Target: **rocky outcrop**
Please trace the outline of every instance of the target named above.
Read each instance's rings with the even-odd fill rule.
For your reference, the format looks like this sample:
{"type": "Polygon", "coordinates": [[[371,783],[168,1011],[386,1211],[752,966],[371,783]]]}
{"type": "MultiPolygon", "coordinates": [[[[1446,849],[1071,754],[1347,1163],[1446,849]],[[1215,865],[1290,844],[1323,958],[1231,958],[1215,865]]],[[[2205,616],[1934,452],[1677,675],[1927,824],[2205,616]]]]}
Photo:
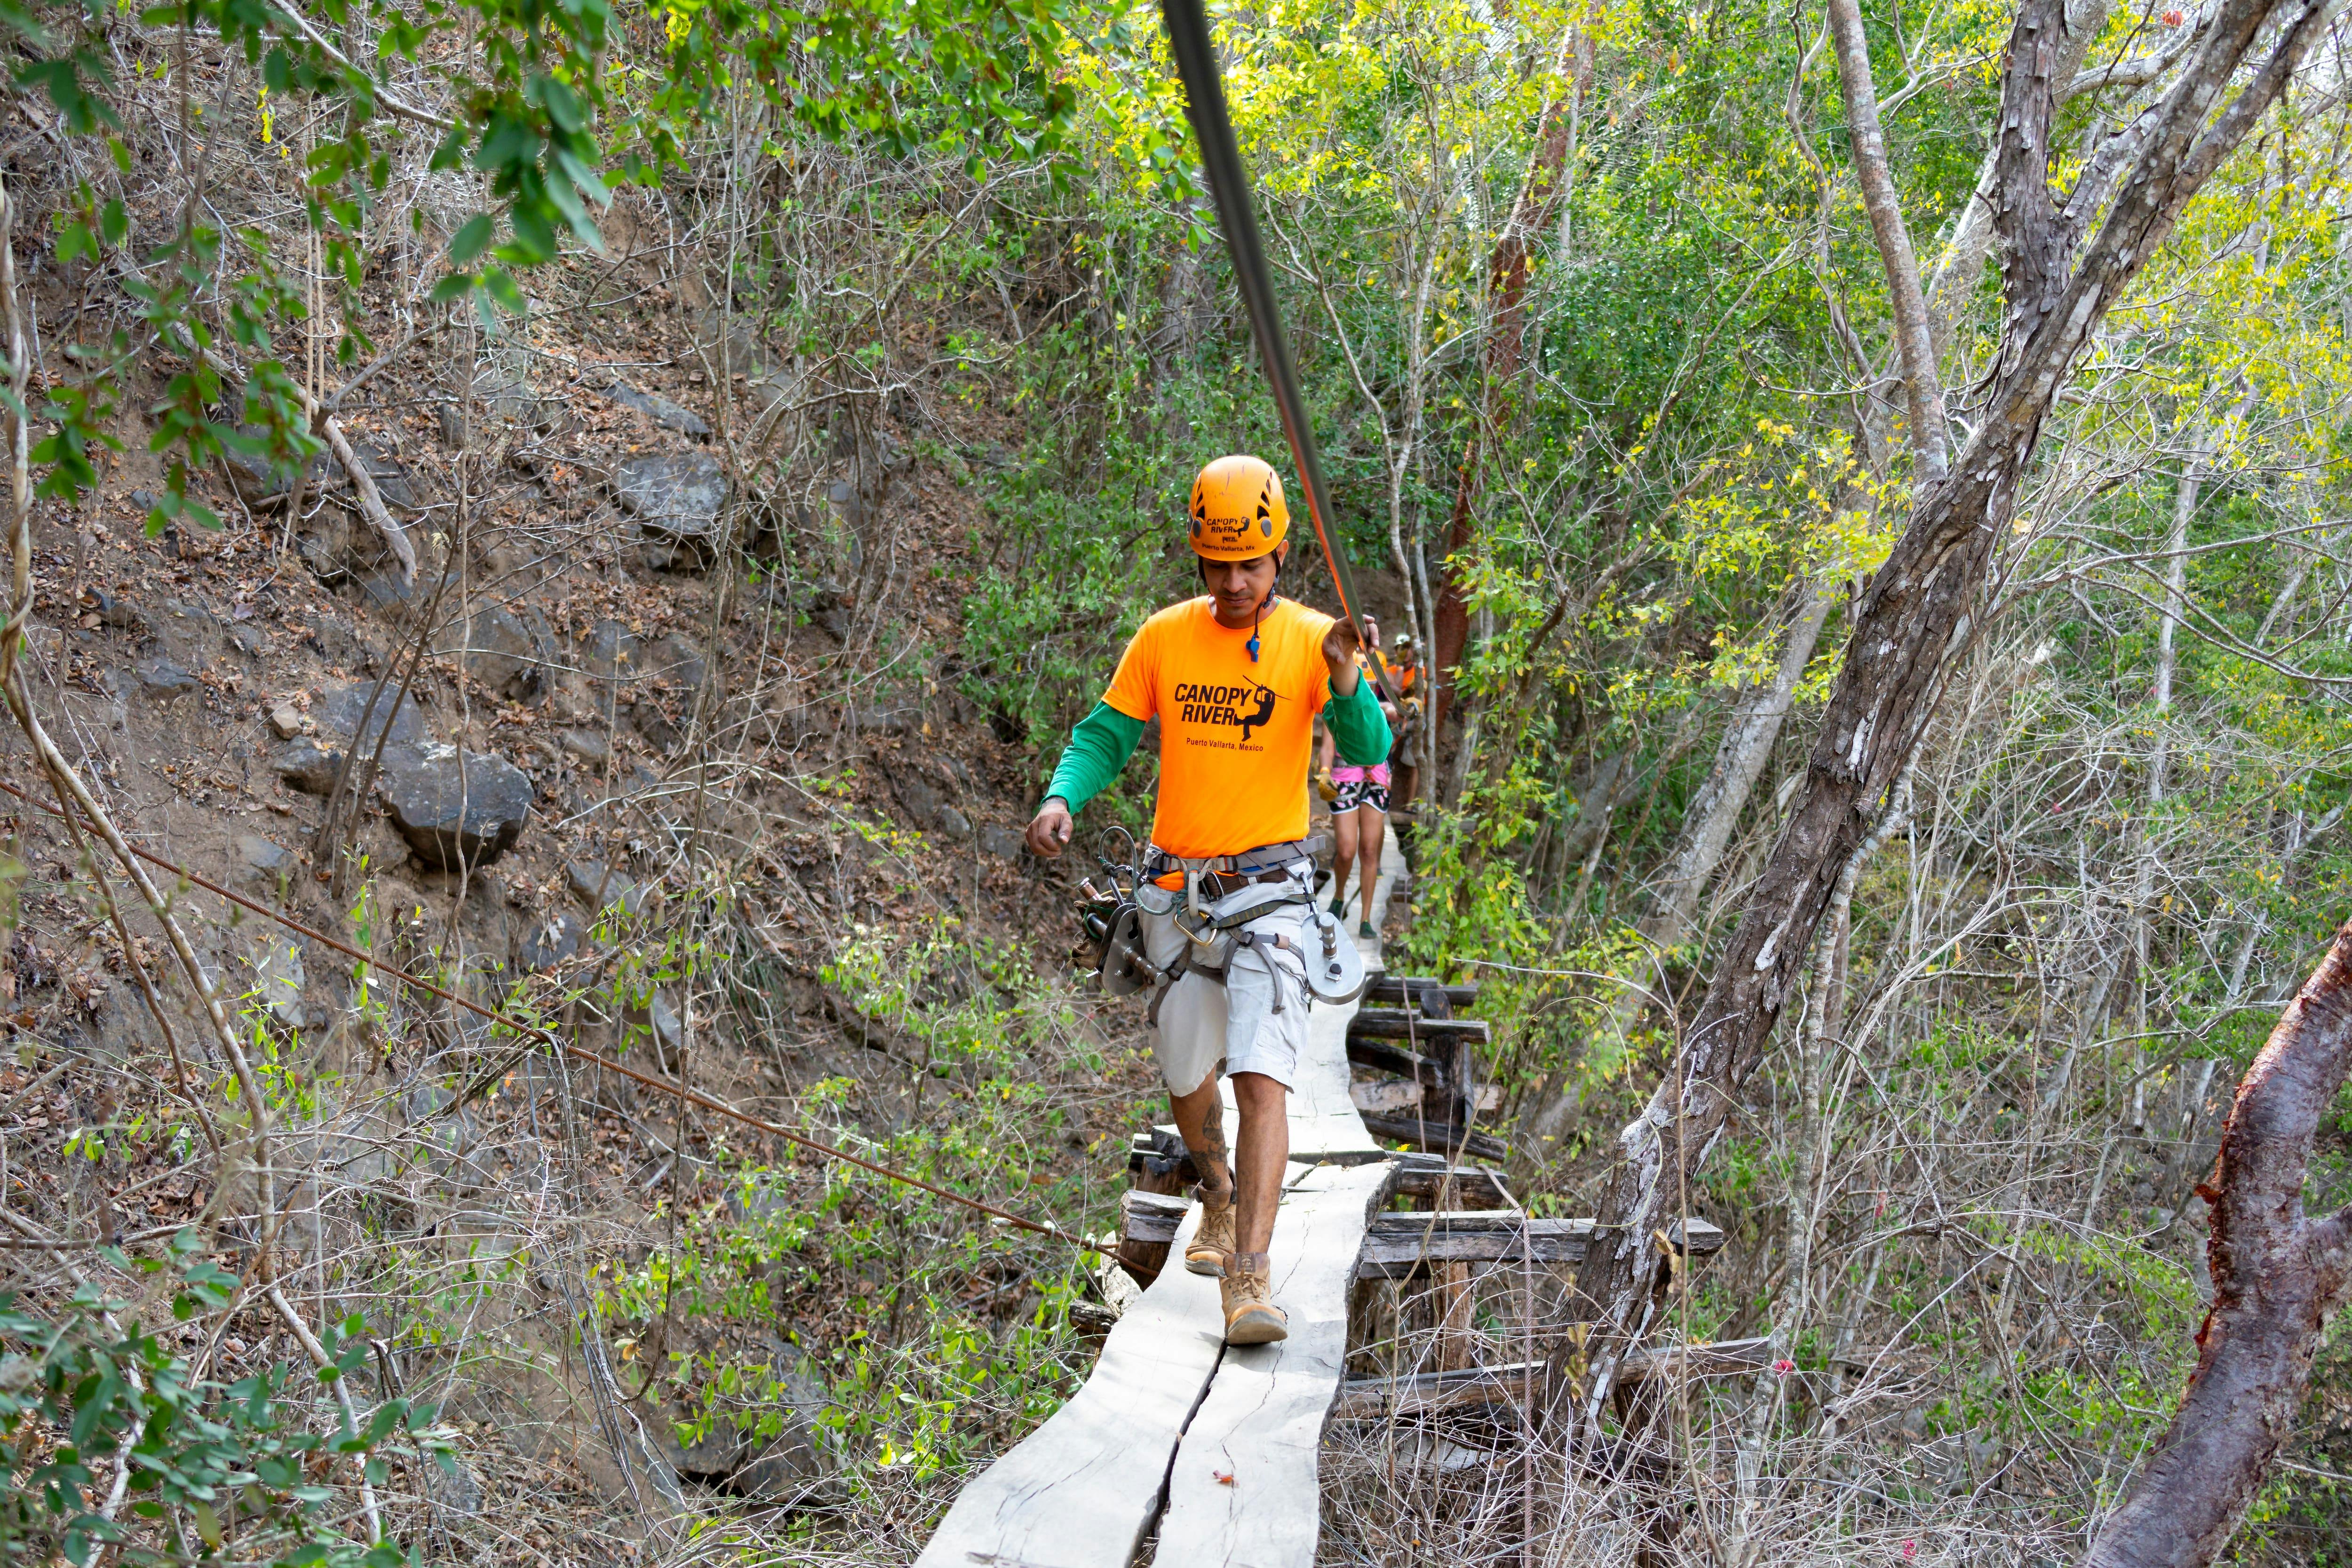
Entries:
{"type": "Polygon", "coordinates": [[[619,465],[614,489],[624,511],[635,517],[646,544],[645,559],[653,570],[699,570],[716,559],[721,516],[729,491],[721,460],[704,452],[646,455],[629,458],[619,465]]]}
{"type": "Polygon", "coordinates": [[[535,696],[544,690],[554,642],[535,610],[520,615],[499,604],[479,604],[467,619],[439,633],[435,653],[457,656],[469,673],[499,696],[520,699],[535,696]]]}
{"type": "Polygon", "coordinates": [[[530,779],[503,758],[431,742],[388,773],[379,786],[394,823],[421,862],[438,871],[478,870],[493,862],[513,846],[523,831],[534,795],[530,779]]]}
{"type": "Polygon", "coordinates": [[[703,437],[711,434],[711,427],[700,417],[682,405],[657,392],[643,392],[624,382],[616,382],[607,389],[606,395],[617,403],[645,416],[657,426],[695,437],[703,437]]]}

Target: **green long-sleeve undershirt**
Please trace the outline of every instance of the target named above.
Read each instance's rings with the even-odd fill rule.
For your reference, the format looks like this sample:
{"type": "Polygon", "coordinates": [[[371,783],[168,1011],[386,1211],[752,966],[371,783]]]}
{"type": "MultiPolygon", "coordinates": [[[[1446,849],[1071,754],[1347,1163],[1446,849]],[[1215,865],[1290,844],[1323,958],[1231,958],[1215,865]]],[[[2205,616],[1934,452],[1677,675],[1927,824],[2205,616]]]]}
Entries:
{"type": "MultiPolygon", "coordinates": [[[[1060,798],[1074,814],[1112,781],[1130,756],[1143,733],[1144,723],[1100,702],[1074,729],[1070,742],[1059,760],[1047,790],[1048,798],[1060,798]]],[[[1342,697],[1334,689],[1323,712],[1342,760],[1351,766],[1370,766],[1387,760],[1392,736],[1370,681],[1360,677],[1351,694],[1342,697]]]]}

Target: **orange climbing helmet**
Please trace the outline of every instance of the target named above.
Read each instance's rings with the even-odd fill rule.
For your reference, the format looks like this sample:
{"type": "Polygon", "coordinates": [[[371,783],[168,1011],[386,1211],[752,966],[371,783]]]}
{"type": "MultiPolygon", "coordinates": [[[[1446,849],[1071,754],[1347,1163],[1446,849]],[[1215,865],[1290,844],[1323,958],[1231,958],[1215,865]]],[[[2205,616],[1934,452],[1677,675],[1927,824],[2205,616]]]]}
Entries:
{"type": "Polygon", "coordinates": [[[1232,455],[1213,460],[1202,470],[1192,486],[1189,508],[1191,546],[1198,556],[1218,561],[1247,561],[1270,554],[1286,537],[1288,513],[1280,479],[1269,464],[1251,455],[1232,455]]]}

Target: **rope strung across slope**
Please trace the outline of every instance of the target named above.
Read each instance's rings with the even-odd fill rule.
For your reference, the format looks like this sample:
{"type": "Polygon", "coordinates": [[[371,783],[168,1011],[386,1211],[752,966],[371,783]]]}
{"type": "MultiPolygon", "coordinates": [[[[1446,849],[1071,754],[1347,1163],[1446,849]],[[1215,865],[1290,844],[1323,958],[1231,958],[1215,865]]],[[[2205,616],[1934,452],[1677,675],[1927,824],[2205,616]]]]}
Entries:
{"type": "MultiPolygon", "coordinates": [[[[957,1193],[753,1115],[689,1087],[659,1080],[399,969],[287,915],[235,893],[176,863],[133,844],[131,852],[155,866],[355,960],[388,977],[510,1030],[525,1039],[536,1039],[566,1054],[797,1146],[930,1194],[1018,1228],[1090,1249],[1092,1244],[1049,1221],[1034,1220],[957,1193]]],[[[0,779],[1,791],[54,817],[66,817],[62,810],[0,779]]]]}
{"type": "MultiPolygon", "coordinates": [[[[1344,617],[1362,633],[1364,618],[1343,545],[1338,535],[1316,441],[1277,308],[1255,219],[1249,184],[1228,114],[1202,0],[1163,0],[1163,19],[1186,96],[1186,111],[1200,146],[1203,169],[1306,498],[1309,519],[1326,559],[1344,617]]],[[[1368,660],[1381,691],[1395,698],[1380,659],[1368,660]]]]}

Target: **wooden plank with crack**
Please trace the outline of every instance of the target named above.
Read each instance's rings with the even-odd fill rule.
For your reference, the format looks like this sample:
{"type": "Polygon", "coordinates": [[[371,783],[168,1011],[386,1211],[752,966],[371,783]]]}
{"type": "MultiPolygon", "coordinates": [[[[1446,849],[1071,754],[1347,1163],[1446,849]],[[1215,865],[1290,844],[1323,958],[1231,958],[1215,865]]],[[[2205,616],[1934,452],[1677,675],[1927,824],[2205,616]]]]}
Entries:
{"type": "Polygon", "coordinates": [[[1275,1300],[1289,1315],[1289,1338],[1271,1345],[1229,1348],[1208,1395],[1177,1449],[1154,1560],[1157,1568],[1312,1568],[1317,1557],[1320,1501],[1318,1462],[1324,1424],[1344,1379],[1349,1281],[1371,1216],[1393,1191],[1396,1169],[1383,1166],[1321,1166],[1301,1173],[1286,1194],[1271,1248],[1275,1300]]]}
{"type": "MultiPolygon", "coordinates": [[[[1158,1513],[1171,1456],[1223,1354],[1223,1320],[1217,1282],[1177,1268],[1165,1270],[1113,1327],[1087,1382],[1054,1416],[964,1489],[916,1563],[922,1568],[1128,1568],[1139,1543],[1158,1513]]],[[[1197,1224],[1197,1208],[1176,1234],[1187,1238],[1197,1224]]]]}
{"type": "MultiPolygon", "coordinates": [[[[1129,1568],[1140,1540],[1160,1512],[1173,1454],[1224,1354],[1218,1282],[1167,1268],[1111,1330],[1093,1375],[1070,1402],[965,1488],[917,1562],[923,1568],[1129,1568]]],[[[1317,1005],[1309,1014],[1307,1039],[1288,1103],[1293,1189],[1308,1195],[1303,1210],[1287,1195],[1275,1237],[1278,1256],[1312,1239],[1318,1247],[1314,1285],[1293,1309],[1294,1334],[1311,1324],[1293,1362],[1328,1341],[1329,1375],[1307,1435],[1308,1468],[1303,1498],[1310,1563],[1319,1498],[1312,1473],[1313,1450],[1342,1370],[1349,1277],[1369,1212],[1392,1189],[1396,1166],[1367,1134],[1349,1095],[1346,1033],[1355,1006],[1317,1005]],[[1350,1196],[1352,1222],[1328,1215],[1328,1184],[1350,1196]]],[[[1187,1205],[1180,1227],[1167,1230],[1176,1199],[1131,1193],[1122,1221],[1180,1246],[1198,1225],[1198,1207],[1187,1205]]],[[[1402,864],[1391,841],[1381,862],[1384,877],[1402,864]]],[[[1226,1084],[1227,1126],[1239,1124],[1226,1084]]],[[[1149,1140],[1155,1158],[1166,1151],[1157,1136],[1149,1140]]]]}

